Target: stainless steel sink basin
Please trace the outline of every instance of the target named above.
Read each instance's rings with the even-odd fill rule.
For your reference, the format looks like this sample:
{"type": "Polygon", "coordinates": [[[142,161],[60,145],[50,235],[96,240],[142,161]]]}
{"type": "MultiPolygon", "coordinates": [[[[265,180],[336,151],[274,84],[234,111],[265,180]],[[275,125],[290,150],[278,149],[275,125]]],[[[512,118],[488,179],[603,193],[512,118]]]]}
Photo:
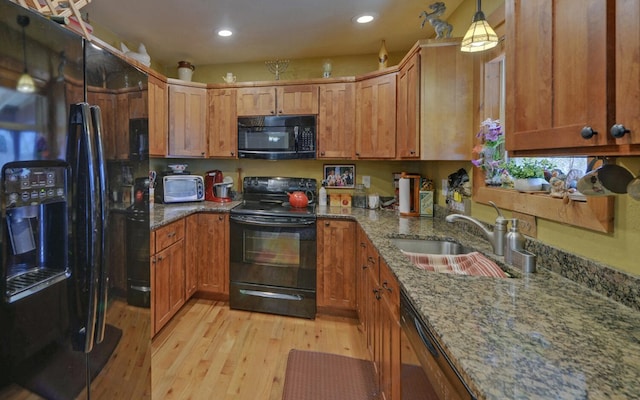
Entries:
{"type": "Polygon", "coordinates": [[[458,243],[442,240],[404,239],[406,238],[394,238],[390,240],[395,246],[404,251],[413,253],[432,254],[446,255],[467,254],[472,252],[473,250],[458,243]]]}

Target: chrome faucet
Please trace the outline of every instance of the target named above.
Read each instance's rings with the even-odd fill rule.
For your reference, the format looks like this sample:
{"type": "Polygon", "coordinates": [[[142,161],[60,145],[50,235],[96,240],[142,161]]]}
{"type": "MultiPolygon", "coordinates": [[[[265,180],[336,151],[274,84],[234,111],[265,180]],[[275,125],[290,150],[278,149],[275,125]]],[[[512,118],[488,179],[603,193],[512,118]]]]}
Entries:
{"type": "Polygon", "coordinates": [[[507,231],[508,220],[504,218],[501,212],[494,202],[490,201],[489,204],[495,208],[498,214],[493,231],[488,230],[483,223],[471,217],[460,214],[451,214],[446,216],[445,220],[451,224],[457,220],[466,221],[475,225],[480,229],[484,236],[489,242],[492,245],[494,254],[500,256],[504,255],[504,248],[506,231],[507,231]]]}

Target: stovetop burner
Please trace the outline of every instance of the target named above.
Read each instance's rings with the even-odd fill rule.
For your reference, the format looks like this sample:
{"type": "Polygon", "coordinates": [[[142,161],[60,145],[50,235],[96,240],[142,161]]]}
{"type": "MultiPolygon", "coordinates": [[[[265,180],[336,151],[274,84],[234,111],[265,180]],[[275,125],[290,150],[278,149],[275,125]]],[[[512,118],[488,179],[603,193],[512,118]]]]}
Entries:
{"type": "Polygon", "coordinates": [[[315,204],[317,184],[316,179],[306,178],[272,177],[245,177],[243,180],[243,193],[244,201],[239,205],[235,207],[230,211],[234,214],[255,215],[269,216],[304,217],[315,216],[315,204]],[[300,191],[304,192],[309,200],[309,205],[304,208],[300,208],[292,207],[288,201],[288,194],[295,191],[300,191]]]}

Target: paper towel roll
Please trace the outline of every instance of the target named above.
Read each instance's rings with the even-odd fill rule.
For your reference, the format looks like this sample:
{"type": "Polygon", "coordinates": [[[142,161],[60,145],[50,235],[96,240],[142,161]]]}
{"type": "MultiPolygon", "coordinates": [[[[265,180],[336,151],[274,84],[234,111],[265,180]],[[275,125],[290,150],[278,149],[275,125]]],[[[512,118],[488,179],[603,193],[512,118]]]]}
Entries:
{"type": "Polygon", "coordinates": [[[399,213],[409,213],[410,211],[411,194],[410,193],[410,179],[404,178],[399,178],[399,213]]]}

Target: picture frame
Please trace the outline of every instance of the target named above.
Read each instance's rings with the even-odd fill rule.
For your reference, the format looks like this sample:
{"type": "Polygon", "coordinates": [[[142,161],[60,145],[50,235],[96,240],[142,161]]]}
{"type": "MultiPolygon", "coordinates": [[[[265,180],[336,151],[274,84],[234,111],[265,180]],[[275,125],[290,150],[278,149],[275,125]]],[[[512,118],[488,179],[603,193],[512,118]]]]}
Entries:
{"type": "Polygon", "coordinates": [[[355,164],[325,164],[323,167],[323,182],[326,188],[337,189],[353,189],[355,186],[356,175],[355,164]]]}

